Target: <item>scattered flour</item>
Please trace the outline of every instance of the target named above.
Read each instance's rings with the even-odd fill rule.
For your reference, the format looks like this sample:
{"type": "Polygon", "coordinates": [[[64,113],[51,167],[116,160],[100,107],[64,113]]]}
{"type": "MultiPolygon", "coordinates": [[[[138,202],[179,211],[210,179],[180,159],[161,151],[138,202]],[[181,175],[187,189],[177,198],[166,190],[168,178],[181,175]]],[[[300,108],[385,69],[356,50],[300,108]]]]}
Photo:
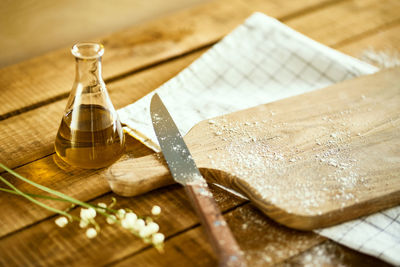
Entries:
{"type": "Polygon", "coordinates": [[[268,266],[273,265],[309,249],[322,241],[322,238],[311,232],[298,231],[282,226],[267,218],[257,209],[250,205],[245,205],[235,210],[234,212],[227,214],[227,221],[234,229],[241,246],[245,253],[248,266],[268,266]]]}
{"type": "Polygon", "coordinates": [[[336,266],[340,267],[349,266],[349,265],[345,263],[345,255],[341,248],[337,245],[330,241],[327,241],[320,245],[314,247],[307,251],[307,252],[295,257],[289,262],[279,265],[283,267],[295,266],[316,267],[323,266],[336,266]]]}
{"type": "Polygon", "coordinates": [[[371,48],[366,50],[361,54],[360,59],[364,61],[372,64],[377,66],[381,68],[389,68],[393,67],[400,66],[400,54],[398,51],[390,50],[377,51],[371,48]]]}
{"type": "MultiPolygon", "coordinates": [[[[212,167],[216,169],[228,170],[234,175],[240,178],[257,190],[258,194],[268,202],[284,209],[289,212],[301,212],[305,215],[319,215],[327,203],[340,203],[342,208],[359,201],[352,192],[356,186],[367,186],[357,167],[357,159],[353,158],[347,142],[352,138],[358,137],[357,133],[350,132],[343,123],[335,123],[335,117],[322,116],[324,126],[320,127],[316,132],[325,134],[317,136],[315,143],[290,139],[299,130],[294,126],[293,131],[288,130],[293,126],[286,123],[276,123],[272,119],[260,121],[228,122],[224,119],[215,119],[209,126],[215,134],[228,145],[222,149],[229,153],[221,153],[220,158],[211,161],[212,167]],[[311,172],[305,165],[314,168],[311,172]],[[284,126],[286,130],[281,130],[284,126]]],[[[343,117],[351,113],[351,110],[344,110],[339,116],[343,117]]]]}

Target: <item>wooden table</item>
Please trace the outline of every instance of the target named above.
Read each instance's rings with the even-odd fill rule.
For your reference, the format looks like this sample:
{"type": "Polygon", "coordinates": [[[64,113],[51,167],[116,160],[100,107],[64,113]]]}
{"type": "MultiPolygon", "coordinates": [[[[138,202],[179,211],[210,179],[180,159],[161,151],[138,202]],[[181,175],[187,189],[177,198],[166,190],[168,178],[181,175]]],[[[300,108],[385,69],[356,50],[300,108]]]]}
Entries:
{"type": "MultiPolygon", "coordinates": [[[[53,143],[74,77],[74,60],[67,47],[0,70],[0,161],[33,180],[82,200],[94,203],[110,201],[113,196],[118,199],[118,207],[129,207],[140,214],[148,214],[153,205],[160,205],[164,211],[157,221],[166,237],[165,253],[161,255],[154,249],[120,228],[102,223],[100,235],[94,240],[87,239],[82,229],[75,225],[60,229],[54,224],[55,216],[46,210],[33,205],[19,197],[0,192],[0,266],[7,266],[93,266],[106,265],[129,266],[213,266],[216,261],[195,214],[189,205],[183,189],[176,184],[135,198],[122,198],[111,193],[106,181],[94,175],[94,171],[73,170],[62,164],[55,164],[53,143]]],[[[104,76],[114,105],[119,108],[133,102],[156,88],[179,72],[240,23],[254,11],[260,11],[277,18],[293,28],[322,43],[354,56],[360,56],[366,49],[385,50],[393,54],[400,52],[400,1],[394,0],[218,0],[98,39],[105,45],[104,76]]],[[[212,186],[215,197],[239,243],[245,252],[249,266],[313,264],[320,266],[386,264],[378,260],[351,250],[310,232],[295,231],[276,224],[256,210],[251,204],[212,186]]],[[[142,156],[152,152],[132,138],[128,138],[128,154],[132,157],[142,156]]],[[[33,193],[39,192],[3,173],[5,177],[22,190],[33,193]]],[[[56,203],[54,207],[67,208],[66,204],[56,203]]]]}

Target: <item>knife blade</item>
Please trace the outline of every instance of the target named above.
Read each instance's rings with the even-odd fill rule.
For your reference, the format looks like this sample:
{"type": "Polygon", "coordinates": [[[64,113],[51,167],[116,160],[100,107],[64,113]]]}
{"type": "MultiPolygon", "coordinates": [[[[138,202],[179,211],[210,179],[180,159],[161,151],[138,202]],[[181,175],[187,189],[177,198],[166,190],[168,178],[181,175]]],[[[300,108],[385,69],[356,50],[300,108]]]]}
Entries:
{"type": "Polygon", "coordinates": [[[161,100],[158,94],[154,94],[151,100],[150,111],[153,127],[163,154],[173,178],[177,182],[183,185],[205,229],[207,235],[215,252],[218,257],[220,266],[246,266],[243,255],[234,237],[222,215],[205,180],[196,165],[194,160],[177,127],[167,109],[161,100]]]}

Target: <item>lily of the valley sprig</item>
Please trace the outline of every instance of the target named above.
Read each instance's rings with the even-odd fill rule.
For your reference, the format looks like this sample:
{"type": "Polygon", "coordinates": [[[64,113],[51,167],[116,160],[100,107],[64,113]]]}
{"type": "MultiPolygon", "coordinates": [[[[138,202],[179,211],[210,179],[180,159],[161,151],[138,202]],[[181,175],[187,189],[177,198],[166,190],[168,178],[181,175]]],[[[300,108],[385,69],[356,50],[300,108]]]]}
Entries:
{"type": "MultiPolygon", "coordinates": [[[[108,205],[104,203],[99,203],[95,205],[78,200],[62,193],[44,186],[36,183],[22,176],[0,163],[0,167],[17,178],[53,195],[54,196],[48,196],[26,193],[21,191],[8,181],[4,177],[0,176],[0,180],[11,189],[4,188],[0,188],[0,191],[15,194],[21,196],[38,205],[48,210],[56,213],[60,215],[55,221],[55,225],[62,228],[75,221],[78,222],[80,227],[85,229],[85,233],[88,238],[95,238],[101,230],[98,221],[98,214],[105,219],[108,224],[115,224],[121,226],[147,243],[150,243],[161,252],[163,248],[164,235],[159,232],[159,225],[149,216],[143,217],[139,216],[130,209],[113,209],[116,204],[116,199],[112,197],[112,202],[108,205]],[[66,210],[59,210],[37,200],[39,198],[71,203],[71,207],[66,210]],[[77,206],[81,206],[79,217],[68,212],[77,206]]],[[[158,216],[161,212],[160,206],[153,206],[151,210],[151,215],[158,216]]]]}

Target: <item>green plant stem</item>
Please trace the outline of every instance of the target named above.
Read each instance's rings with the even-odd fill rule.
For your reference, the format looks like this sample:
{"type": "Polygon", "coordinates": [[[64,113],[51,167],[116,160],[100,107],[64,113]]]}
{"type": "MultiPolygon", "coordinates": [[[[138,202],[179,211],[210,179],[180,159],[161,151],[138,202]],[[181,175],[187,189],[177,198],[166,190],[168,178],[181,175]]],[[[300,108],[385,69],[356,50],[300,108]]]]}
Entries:
{"type": "Polygon", "coordinates": [[[43,191],[47,192],[65,200],[70,202],[71,203],[79,205],[83,207],[96,209],[96,211],[106,217],[110,217],[110,215],[102,211],[103,208],[99,208],[95,206],[78,200],[55,190],[51,189],[47,187],[34,182],[22,176],[11,169],[5,166],[4,164],[0,163],[0,167],[2,168],[17,178],[25,182],[30,184],[43,191]]]}
{"type": "MultiPolygon", "coordinates": [[[[4,177],[0,176],[0,180],[12,189],[12,190],[0,187],[0,191],[9,193],[19,195],[27,199],[35,204],[55,213],[65,216],[71,220],[81,221],[81,218],[71,215],[64,211],[54,208],[34,199],[35,197],[38,198],[67,202],[78,205],[88,208],[93,208],[99,213],[104,216],[113,220],[117,224],[121,225],[121,223],[118,219],[114,219],[111,215],[103,211],[103,210],[114,213],[116,213],[119,211],[113,209],[100,207],[98,205],[94,205],[83,202],[52,189],[34,182],[22,176],[11,169],[0,163],[0,167],[17,178],[25,182],[30,184],[35,187],[58,197],[47,196],[34,194],[25,193],[21,191],[8,181],[4,177]]],[[[94,225],[97,231],[100,231],[99,225],[92,218],[90,222],[94,225]]],[[[163,248],[161,244],[156,245],[152,244],[161,252],[163,248]]],[[[114,197],[113,201],[110,205],[111,208],[116,202],[114,197]]],[[[136,236],[140,237],[137,233],[131,232],[136,236]]],[[[147,240],[141,238],[145,241],[147,240]]]]}
{"type": "MultiPolygon", "coordinates": [[[[66,202],[70,203],[70,202],[66,200],[61,198],[57,198],[49,196],[34,194],[26,193],[24,192],[26,195],[37,198],[41,198],[46,199],[59,201],[66,202]]],[[[20,194],[15,191],[4,188],[0,188],[0,192],[1,191],[17,195],[19,195],[20,194]]]]}
{"type": "Polygon", "coordinates": [[[71,215],[65,212],[49,206],[41,202],[36,200],[30,196],[21,191],[5,179],[4,177],[0,176],[0,180],[3,182],[21,196],[42,207],[48,210],[65,216],[69,218],[70,220],[75,219],[80,220],[79,218],[71,215]]]}
{"type": "Polygon", "coordinates": [[[90,208],[90,204],[89,206],[88,204],[68,196],[60,192],[56,191],[44,186],[34,182],[20,175],[7,167],[1,163],[0,162],[0,167],[2,168],[17,178],[23,181],[32,185],[41,190],[52,194],[69,201],[69,202],[80,205],[84,207],[90,208]]]}
{"type": "MultiPolygon", "coordinates": [[[[43,195],[26,193],[24,191],[24,195],[25,194],[32,197],[39,198],[47,199],[56,201],[60,201],[70,203],[69,201],[61,198],[57,198],[43,195]]],[[[96,209],[105,209],[105,210],[110,212],[115,213],[118,211],[113,209],[108,208],[104,208],[97,205],[87,204],[90,205],[96,209]]],[[[0,191],[6,192],[11,194],[20,195],[20,194],[13,190],[5,189],[7,188],[1,188],[0,186],[0,191]]]]}

